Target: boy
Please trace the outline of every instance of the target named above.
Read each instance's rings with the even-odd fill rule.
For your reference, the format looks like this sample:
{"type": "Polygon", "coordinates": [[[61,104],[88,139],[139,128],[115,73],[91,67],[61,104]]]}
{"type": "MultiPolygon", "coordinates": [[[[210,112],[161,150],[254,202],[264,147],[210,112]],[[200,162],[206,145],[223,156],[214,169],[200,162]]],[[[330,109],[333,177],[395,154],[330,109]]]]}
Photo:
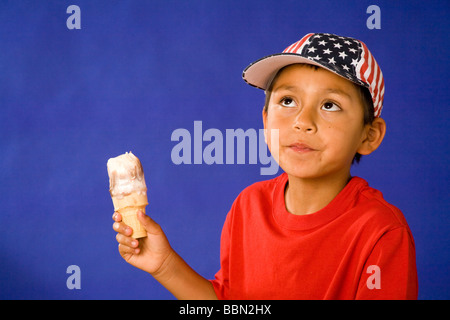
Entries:
{"type": "Polygon", "coordinates": [[[188,266],[171,247],[160,227],[150,217],[140,214],[139,218],[147,230],[148,237],[138,240],[131,238],[132,230],[121,222],[120,214],[114,213],[114,229],[118,232],[119,252],[127,262],[150,273],[178,299],[416,299],[418,290],[414,242],[408,226],[400,210],[386,202],[379,191],[370,188],[365,180],[349,175],[352,163],[376,150],[384,138],[386,124],[380,117],[384,93],[384,83],[381,71],[365,44],[355,39],[328,34],[308,34],[283,52],[260,59],[245,69],[243,77],[246,82],[266,91],[266,101],[263,112],[263,122],[270,151],[285,172],[274,179],[256,183],[248,187],[238,196],[226,218],[221,237],[221,267],[214,280],[204,279],[188,266]],[[271,130],[277,130],[279,141],[272,141],[271,130]]]}

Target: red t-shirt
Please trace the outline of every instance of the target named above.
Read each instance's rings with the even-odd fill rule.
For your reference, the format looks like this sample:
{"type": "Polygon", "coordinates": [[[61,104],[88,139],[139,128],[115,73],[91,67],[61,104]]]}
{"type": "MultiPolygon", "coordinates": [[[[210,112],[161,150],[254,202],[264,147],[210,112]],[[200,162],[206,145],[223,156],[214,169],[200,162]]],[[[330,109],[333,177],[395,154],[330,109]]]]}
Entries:
{"type": "Polygon", "coordinates": [[[243,190],[233,204],[224,224],[221,240],[221,268],[211,282],[219,299],[417,299],[418,289],[414,241],[410,230],[400,210],[384,200],[380,192],[370,187],[364,179],[354,176],[342,191],[324,208],[317,212],[307,215],[295,215],[286,211],[284,193],[288,178],[284,173],[275,179],[256,183],[243,190]]]}

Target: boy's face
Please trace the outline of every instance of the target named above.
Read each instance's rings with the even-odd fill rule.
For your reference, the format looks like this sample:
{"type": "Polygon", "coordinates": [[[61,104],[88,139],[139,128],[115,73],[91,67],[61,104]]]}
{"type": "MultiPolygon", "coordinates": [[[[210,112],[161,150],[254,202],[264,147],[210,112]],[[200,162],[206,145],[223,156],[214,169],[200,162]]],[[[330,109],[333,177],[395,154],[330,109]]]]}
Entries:
{"type": "Polygon", "coordinates": [[[282,71],[274,82],[267,112],[263,112],[264,129],[268,129],[266,139],[270,149],[272,143],[270,129],[279,129],[279,148],[270,151],[279,164],[287,174],[301,178],[312,178],[331,177],[348,179],[352,161],[365,138],[367,129],[363,122],[363,108],[359,92],[351,82],[322,68],[315,69],[310,66],[298,64],[287,67],[282,71]]]}

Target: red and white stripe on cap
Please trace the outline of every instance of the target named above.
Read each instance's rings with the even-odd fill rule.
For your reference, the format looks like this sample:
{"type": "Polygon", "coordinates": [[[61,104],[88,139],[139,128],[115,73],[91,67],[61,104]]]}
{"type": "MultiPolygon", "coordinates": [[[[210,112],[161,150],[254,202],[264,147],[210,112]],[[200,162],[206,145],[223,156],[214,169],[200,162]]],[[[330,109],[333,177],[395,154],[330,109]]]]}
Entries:
{"type": "Polygon", "coordinates": [[[303,49],[304,46],[308,43],[307,40],[313,35],[315,35],[312,33],[306,34],[303,38],[296,42],[291,45],[284,50],[283,53],[300,53],[303,49]]]}
{"type": "Polygon", "coordinates": [[[361,58],[356,68],[357,77],[365,83],[369,85],[369,89],[372,96],[374,107],[374,113],[375,117],[379,117],[381,113],[384,96],[385,87],[384,86],[384,78],[378,64],[367,47],[364,43],[360,41],[362,47],[361,54],[361,58]]]}

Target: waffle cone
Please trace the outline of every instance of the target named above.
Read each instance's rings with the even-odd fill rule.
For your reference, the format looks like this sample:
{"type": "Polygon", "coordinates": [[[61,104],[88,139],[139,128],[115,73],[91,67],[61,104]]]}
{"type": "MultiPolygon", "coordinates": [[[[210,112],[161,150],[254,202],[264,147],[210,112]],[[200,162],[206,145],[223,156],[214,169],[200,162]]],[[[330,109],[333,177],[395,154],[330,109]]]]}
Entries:
{"type": "Polygon", "coordinates": [[[140,210],[145,213],[145,206],[138,206],[136,207],[127,207],[119,210],[119,214],[120,213],[122,217],[122,221],[127,225],[132,228],[133,231],[132,236],[134,238],[142,238],[147,236],[147,234],[146,230],[143,226],[139,221],[137,216],[137,212],[140,210]]]}
{"type": "Polygon", "coordinates": [[[147,233],[144,227],[139,221],[137,217],[137,212],[140,210],[145,213],[145,209],[148,204],[147,198],[146,194],[139,194],[135,193],[119,199],[116,197],[112,197],[113,202],[115,210],[120,213],[122,217],[122,221],[127,225],[132,228],[133,232],[132,237],[135,238],[139,238],[146,237],[147,233]]]}

